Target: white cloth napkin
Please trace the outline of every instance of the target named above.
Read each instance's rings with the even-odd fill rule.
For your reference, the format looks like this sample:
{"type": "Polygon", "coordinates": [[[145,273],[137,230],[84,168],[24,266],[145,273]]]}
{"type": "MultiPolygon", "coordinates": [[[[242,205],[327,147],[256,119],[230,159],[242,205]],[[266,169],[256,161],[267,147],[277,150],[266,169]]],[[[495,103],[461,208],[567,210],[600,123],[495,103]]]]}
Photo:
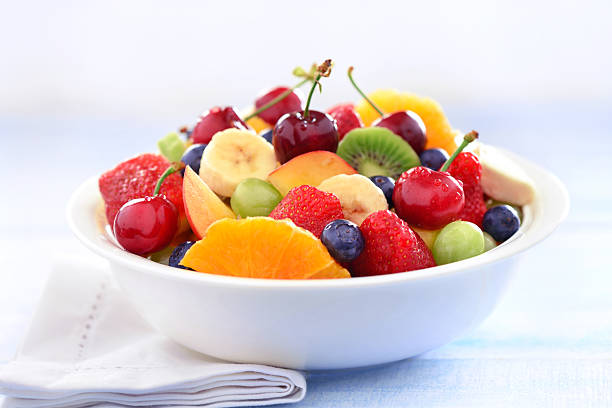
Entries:
{"type": "Polygon", "coordinates": [[[7,396],[4,407],[106,407],[129,406],[189,407],[194,406],[217,407],[267,405],[301,401],[306,393],[306,382],[301,372],[260,365],[229,363],[192,351],[177,344],[157,332],[141,318],[113,282],[108,271],[99,265],[88,262],[71,260],[59,263],[52,273],[24,343],[15,360],[0,366],[0,393],[7,396]]]}

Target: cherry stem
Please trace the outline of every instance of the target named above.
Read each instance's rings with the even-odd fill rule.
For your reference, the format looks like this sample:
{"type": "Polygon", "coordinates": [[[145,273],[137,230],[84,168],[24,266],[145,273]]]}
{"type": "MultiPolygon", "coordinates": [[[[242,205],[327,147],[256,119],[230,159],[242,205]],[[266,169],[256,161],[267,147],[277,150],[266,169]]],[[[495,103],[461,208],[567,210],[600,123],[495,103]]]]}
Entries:
{"type": "Polygon", "coordinates": [[[464,136],[464,138],[461,144],[449,158],[440,170],[441,172],[445,172],[450,166],[454,160],[458,155],[467,145],[473,141],[478,138],[478,132],[472,130],[464,136]]]}
{"type": "Polygon", "coordinates": [[[309,114],[309,108],[314,91],[317,85],[318,85],[321,92],[322,87],[319,81],[323,77],[328,77],[330,76],[333,64],[331,59],[326,59],[323,63],[316,67],[316,72],[317,74],[313,81],[313,84],[308,95],[306,104],[303,115],[304,118],[308,118],[309,114]]]}
{"type": "Polygon", "coordinates": [[[352,65],[348,70],[348,75],[349,79],[353,86],[362,97],[369,103],[372,108],[378,112],[380,116],[384,116],[384,112],[379,108],[376,105],[357,85],[354,80],[352,76],[352,72],[354,68],[352,65]]]}
{"type": "Polygon", "coordinates": [[[314,91],[322,76],[320,73],[314,78],[313,84],[308,95],[307,101],[305,107],[303,115],[304,118],[307,118],[309,115],[309,107],[314,91]]]}
{"type": "Polygon", "coordinates": [[[162,185],[165,179],[172,174],[180,170],[186,166],[183,162],[175,162],[169,167],[163,173],[158,180],[153,193],[154,196],[158,195],[162,185]]]}
{"type": "Polygon", "coordinates": [[[253,112],[242,119],[245,122],[254,117],[273,106],[287,97],[296,89],[302,86],[310,80],[310,78],[307,78],[290,88],[285,91],[273,99],[269,102],[253,112]]]}

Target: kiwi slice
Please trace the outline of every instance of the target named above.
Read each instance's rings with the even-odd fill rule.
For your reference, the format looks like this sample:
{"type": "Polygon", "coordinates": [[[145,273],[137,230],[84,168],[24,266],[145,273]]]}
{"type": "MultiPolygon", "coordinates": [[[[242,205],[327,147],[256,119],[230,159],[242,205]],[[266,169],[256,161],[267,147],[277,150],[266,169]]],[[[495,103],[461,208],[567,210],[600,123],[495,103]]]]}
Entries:
{"type": "Polygon", "coordinates": [[[410,145],[400,137],[385,128],[380,127],[356,128],[346,134],[338,146],[337,154],[361,174],[368,177],[382,175],[397,179],[404,171],[421,164],[418,156],[410,145]]]}

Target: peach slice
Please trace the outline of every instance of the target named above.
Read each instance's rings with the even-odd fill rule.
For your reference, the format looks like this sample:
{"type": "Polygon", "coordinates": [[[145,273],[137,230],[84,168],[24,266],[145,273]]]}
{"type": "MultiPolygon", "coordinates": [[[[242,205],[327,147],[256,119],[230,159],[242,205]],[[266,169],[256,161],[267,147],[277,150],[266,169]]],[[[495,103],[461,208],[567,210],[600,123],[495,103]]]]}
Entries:
{"type": "Polygon", "coordinates": [[[183,196],[185,207],[185,213],[190,226],[196,236],[200,239],[204,237],[209,226],[216,221],[225,218],[237,218],[232,211],[208,186],[190,167],[186,167],[183,182],[183,196]]]}
{"type": "Polygon", "coordinates": [[[313,151],[298,156],[290,160],[269,174],[268,181],[274,185],[284,197],[292,188],[302,185],[318,186],[322,181],[339,174],[345,174],[349,175],[358,173],[349,164],[336,154],[328,151],[313,151]]]}
{"type": "Polygon", "coordinates": [[[411,225],[410,228],[420,236],[430,250],[432,249],[435,241],[441,229],[433,230],[429,230],[416,227],[411,225]]]}

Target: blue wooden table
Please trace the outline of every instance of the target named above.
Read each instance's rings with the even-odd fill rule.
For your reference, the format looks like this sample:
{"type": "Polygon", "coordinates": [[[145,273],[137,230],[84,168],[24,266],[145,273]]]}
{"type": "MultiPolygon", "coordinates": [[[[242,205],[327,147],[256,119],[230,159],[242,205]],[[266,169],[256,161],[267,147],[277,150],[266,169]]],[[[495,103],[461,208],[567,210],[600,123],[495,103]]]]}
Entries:
{"type": "MultiPolygon", "coordinates": [[[[552,406],[593,407],[612,406],[612,267],[610,261],[612,250],[612,166],[612,116],[609,107],[594,105],[584,106],[544,106],[447,108],[454,124],[463,129],[477,128],[484,141],[513,150],[552,170],[566,183],[573,201],[569,218],[549,239],[520,256],[515,278],[498,308],[480,327],[444,347],[415,358],[386,366],[347,371],[310,373],[307,397],[295,407],[395,407],[481,407],[552,406]]],[[[105,170],[130,154],[153,149],[156,139],[177,124],[173,121],[136,122],[83,118],[68,120],[49,118],[6,118],[0,118],[2,149],[0,179],[3,193],[0,205],[0,361],[10,360],[26,329],[54,257],[87,251],[68,232],[63,213],[66,199],[74,188],[87,177],[105,170]]]]}

